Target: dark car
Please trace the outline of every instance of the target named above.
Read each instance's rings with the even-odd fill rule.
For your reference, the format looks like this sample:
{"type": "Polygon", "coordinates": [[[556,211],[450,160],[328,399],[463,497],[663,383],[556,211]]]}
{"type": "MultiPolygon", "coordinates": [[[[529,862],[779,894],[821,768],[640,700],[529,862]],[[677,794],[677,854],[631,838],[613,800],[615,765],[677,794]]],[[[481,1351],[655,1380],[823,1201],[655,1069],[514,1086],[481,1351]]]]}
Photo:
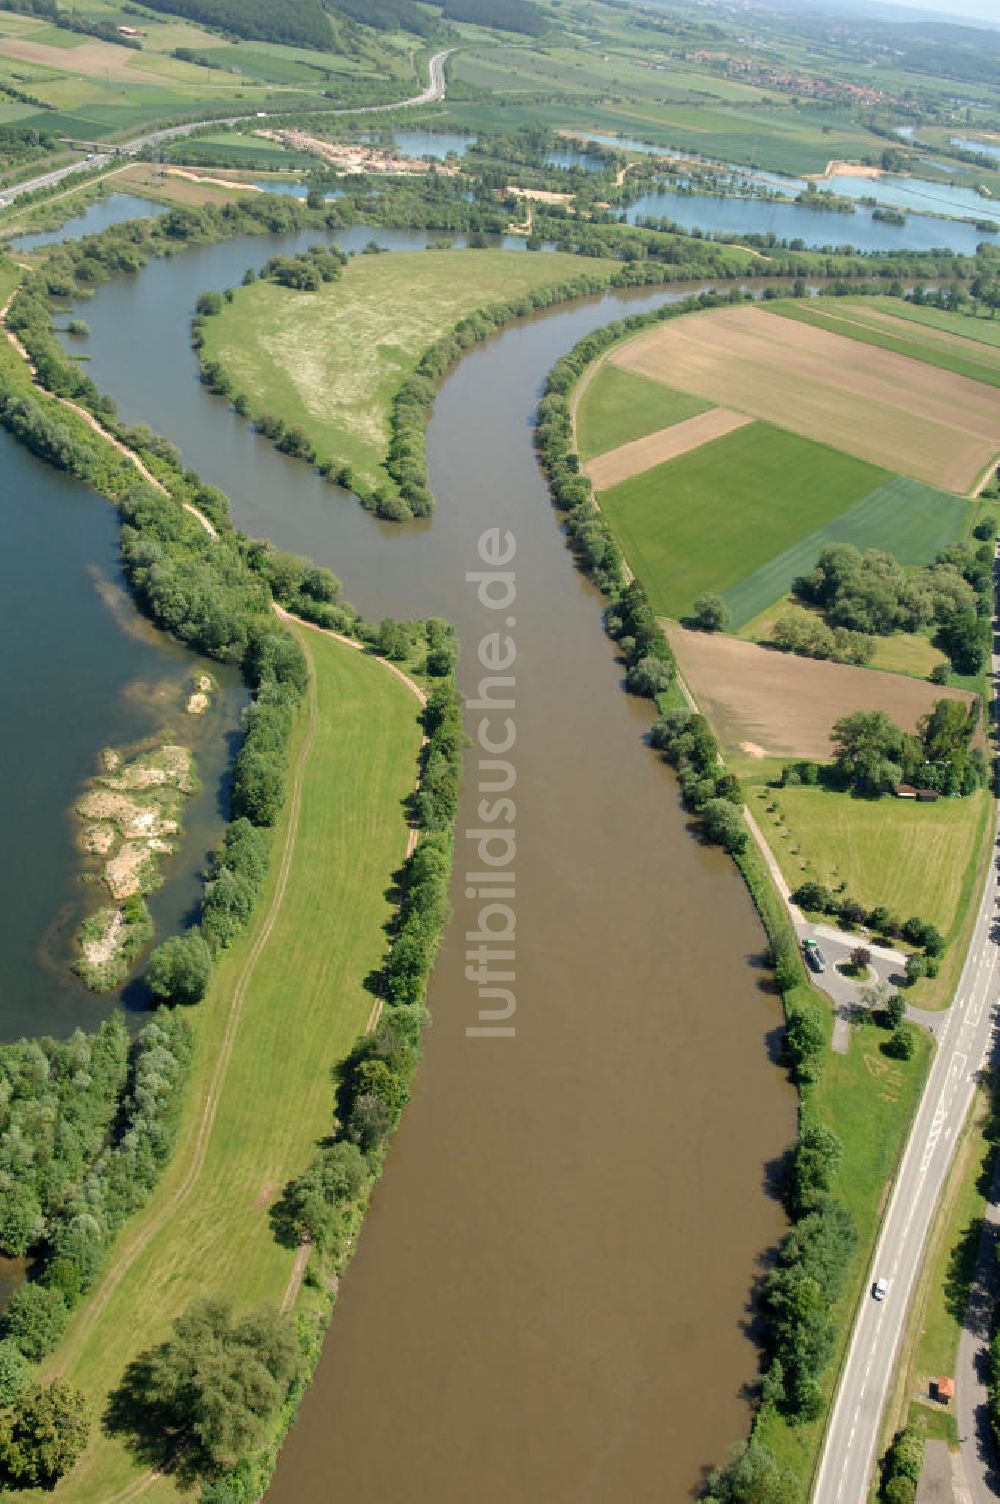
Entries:
{"type": "Polygon", "coordinates": [[[808,964],[815,973],[823,973],[826,969],[826,959],[815,941],[807,939],[801,944],[808,964]]]}

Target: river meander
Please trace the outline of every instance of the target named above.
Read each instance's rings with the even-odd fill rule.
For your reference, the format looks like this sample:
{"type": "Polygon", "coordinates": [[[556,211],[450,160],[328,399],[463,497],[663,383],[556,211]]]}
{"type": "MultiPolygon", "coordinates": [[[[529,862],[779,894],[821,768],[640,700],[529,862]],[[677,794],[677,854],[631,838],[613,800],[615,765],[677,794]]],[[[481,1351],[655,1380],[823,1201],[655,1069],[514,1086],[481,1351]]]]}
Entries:
{"type": "Polygon", "coordinates": [[[81,310],[92,328],[90,373],[130,420],[144,418],[182,447],[186,461],[231,495],[236,524],[334,568],[367,616],[447,615],[462,634],[461,687],[476,692],[476,643],[496,625],[467,580],[483,529],[511,530],[516,539],[516,762],[517,1013],[514,1039],[468,1038],[478,1003],[463,954],[480,906],[466,899],[465,870],[480,864],[463,832],[478,827],[475,757],[468,754],[450,924],[429,993],[433,1019],[417,1084],[343,1288],[319,1372],[287,1444],[269,1498],[276,1504],[326,1504],[332,1495],[383,1504],[401,1501],[679,1501],[748,1424],[743,1388],[756,1371],[746,1305],[760,1257],[781,1232],[782,1212],[767,1190],[769,1171],[794,1134],[795,1096],[773,1060],[781,1013],[758,964],[764,938],[744,887],[727,858],[692,839],[671,776],[642,745],[649,710],[624,694],[596,593],[572,566],[532,453],[530,419],[546,370],[579,336],[629,308],[647,308],[675,291],[603,297],[514,326],[466,358],[441,390],[427,439],[435,517],[403,528],[378,522],[303,466],[280,455],[198,384],[188,325],[197,292],[237,284],[247,264],[308,242],[309,236],[201,247],[104,286],[81,310]]]}

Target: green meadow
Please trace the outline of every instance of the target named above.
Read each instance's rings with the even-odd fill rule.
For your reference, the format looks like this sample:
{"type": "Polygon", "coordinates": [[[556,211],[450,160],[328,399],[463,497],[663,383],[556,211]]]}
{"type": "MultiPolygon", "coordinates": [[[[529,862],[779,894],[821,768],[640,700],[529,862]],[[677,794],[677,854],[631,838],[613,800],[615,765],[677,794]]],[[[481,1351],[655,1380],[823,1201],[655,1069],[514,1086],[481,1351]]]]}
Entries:
{"type": "Polygon", "coordinates": [[[601,365],[581,396],[575,417],[580,457],[585,460],[684,420],[708,409],[712,404],[693,395],[673,390],[651,379],[605,362],[601,365]]]}

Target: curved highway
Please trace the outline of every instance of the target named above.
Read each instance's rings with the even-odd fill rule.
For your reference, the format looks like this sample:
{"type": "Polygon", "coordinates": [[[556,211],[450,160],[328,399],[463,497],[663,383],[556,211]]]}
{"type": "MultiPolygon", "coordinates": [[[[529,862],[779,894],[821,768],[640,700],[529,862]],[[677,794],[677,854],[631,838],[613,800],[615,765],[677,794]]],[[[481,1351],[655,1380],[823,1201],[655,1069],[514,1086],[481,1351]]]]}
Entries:
{"type": "MultiPolygon", "coordinates": [[[[893,1189],[856,1319],[829,1424],[813,1495],[814,1504],[866,1504],[887,1397],[892,1383],[901,1340],[929,1231],[950,1168],[959,1133],[973,1098],[977,1078],[989,1054],[996,1022],[1000,925],[1000,866],[994,813],[993,853],[976,923],[955,998],[938,1034],[936,1053],[893,1189]],[[884,1302],[876,1302],[870,1294],[874,1280],[885,1277],[890,1285],[884,1302]]],[[[993,654],[992,666],[994,683],[1000,670],[1000,656],[993,654]]]]}
{"type": "MultiPolygon", "coordinates": [[[[88,160],[77,161],[8,188],[0,196],[0,208],[25,194],[56,185],[68,177],[111,165],[117,156],[133,156],[150,147],[210,125],[229,126],[260,118],[259,112],[237,116],[195,121],[150,132],[118,145],[114,149],[94,155],[88,160]]],[[[309,113],[335,116],[385,112],[402,108],[443,101],[446,95],[445,60],[455,48],[438,52],[429,61],[429,85],[418,95],[394,103],[315,111],[309,113]]],[[[281,112],[270,112],[266,118],[273,118],[281,112]]]]}

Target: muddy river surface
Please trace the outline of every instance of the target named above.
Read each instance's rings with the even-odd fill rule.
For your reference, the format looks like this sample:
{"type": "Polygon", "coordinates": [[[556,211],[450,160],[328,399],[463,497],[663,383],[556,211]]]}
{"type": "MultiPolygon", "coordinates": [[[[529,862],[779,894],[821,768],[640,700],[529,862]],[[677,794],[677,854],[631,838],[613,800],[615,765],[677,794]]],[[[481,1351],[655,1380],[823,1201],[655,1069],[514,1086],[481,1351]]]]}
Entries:
{"type": "Polygon", "coordinates": [[[573,568],[533,455],[530,419],[547,368],[585,331],[667,294],[602,298],[513,327],[468,357],[442,387],[428,435],[431,482],[439,503],[433,519],[401,528],[379,523],[304,467],[279,455],[198,384],[187,323],[199,290],[237,284],[247,263],[263,261],[276,244],[257,240],[195,250],[103,287],[81,310],[92,328],[90,373],[130,419],[144,418],[183,447],[186,460],[231,496],[236,523],[333,568],[366,616],[446,615],[462,634],[462,690],[477,696],[479,640],[499,625],[514,638],[516,1001],[513,1038],[469,1037],[479,1004],[465,954],[481,903],[466,897],[466,872],[482,867],[468,832],[480,829],[477,752],[468,753],[450,923],[429,993],[433,1019],[415,1089],[341,1293],[316,1380],[286,1445],[269,1498],[273,1504],[326,1504],[334,1497],[374,1504],[570,1504],[681,1500],[748,1424],[742,1389],[756,1372],[747,1301],[761,1256],[782,1231],[782,1213],[767,1191],[768,1172],[794,1134],[795,1097],[773,1059],[781,1016],[759,965],[763,934],[732,864],[691,837],[671,776],[643,744],[649,709],[624,695],[597,594],[573,568]],[[487,528],[513,534],[516,599],[501,615],[482,605],[467,574],[481,568],[476,542],[487,528]]]}

